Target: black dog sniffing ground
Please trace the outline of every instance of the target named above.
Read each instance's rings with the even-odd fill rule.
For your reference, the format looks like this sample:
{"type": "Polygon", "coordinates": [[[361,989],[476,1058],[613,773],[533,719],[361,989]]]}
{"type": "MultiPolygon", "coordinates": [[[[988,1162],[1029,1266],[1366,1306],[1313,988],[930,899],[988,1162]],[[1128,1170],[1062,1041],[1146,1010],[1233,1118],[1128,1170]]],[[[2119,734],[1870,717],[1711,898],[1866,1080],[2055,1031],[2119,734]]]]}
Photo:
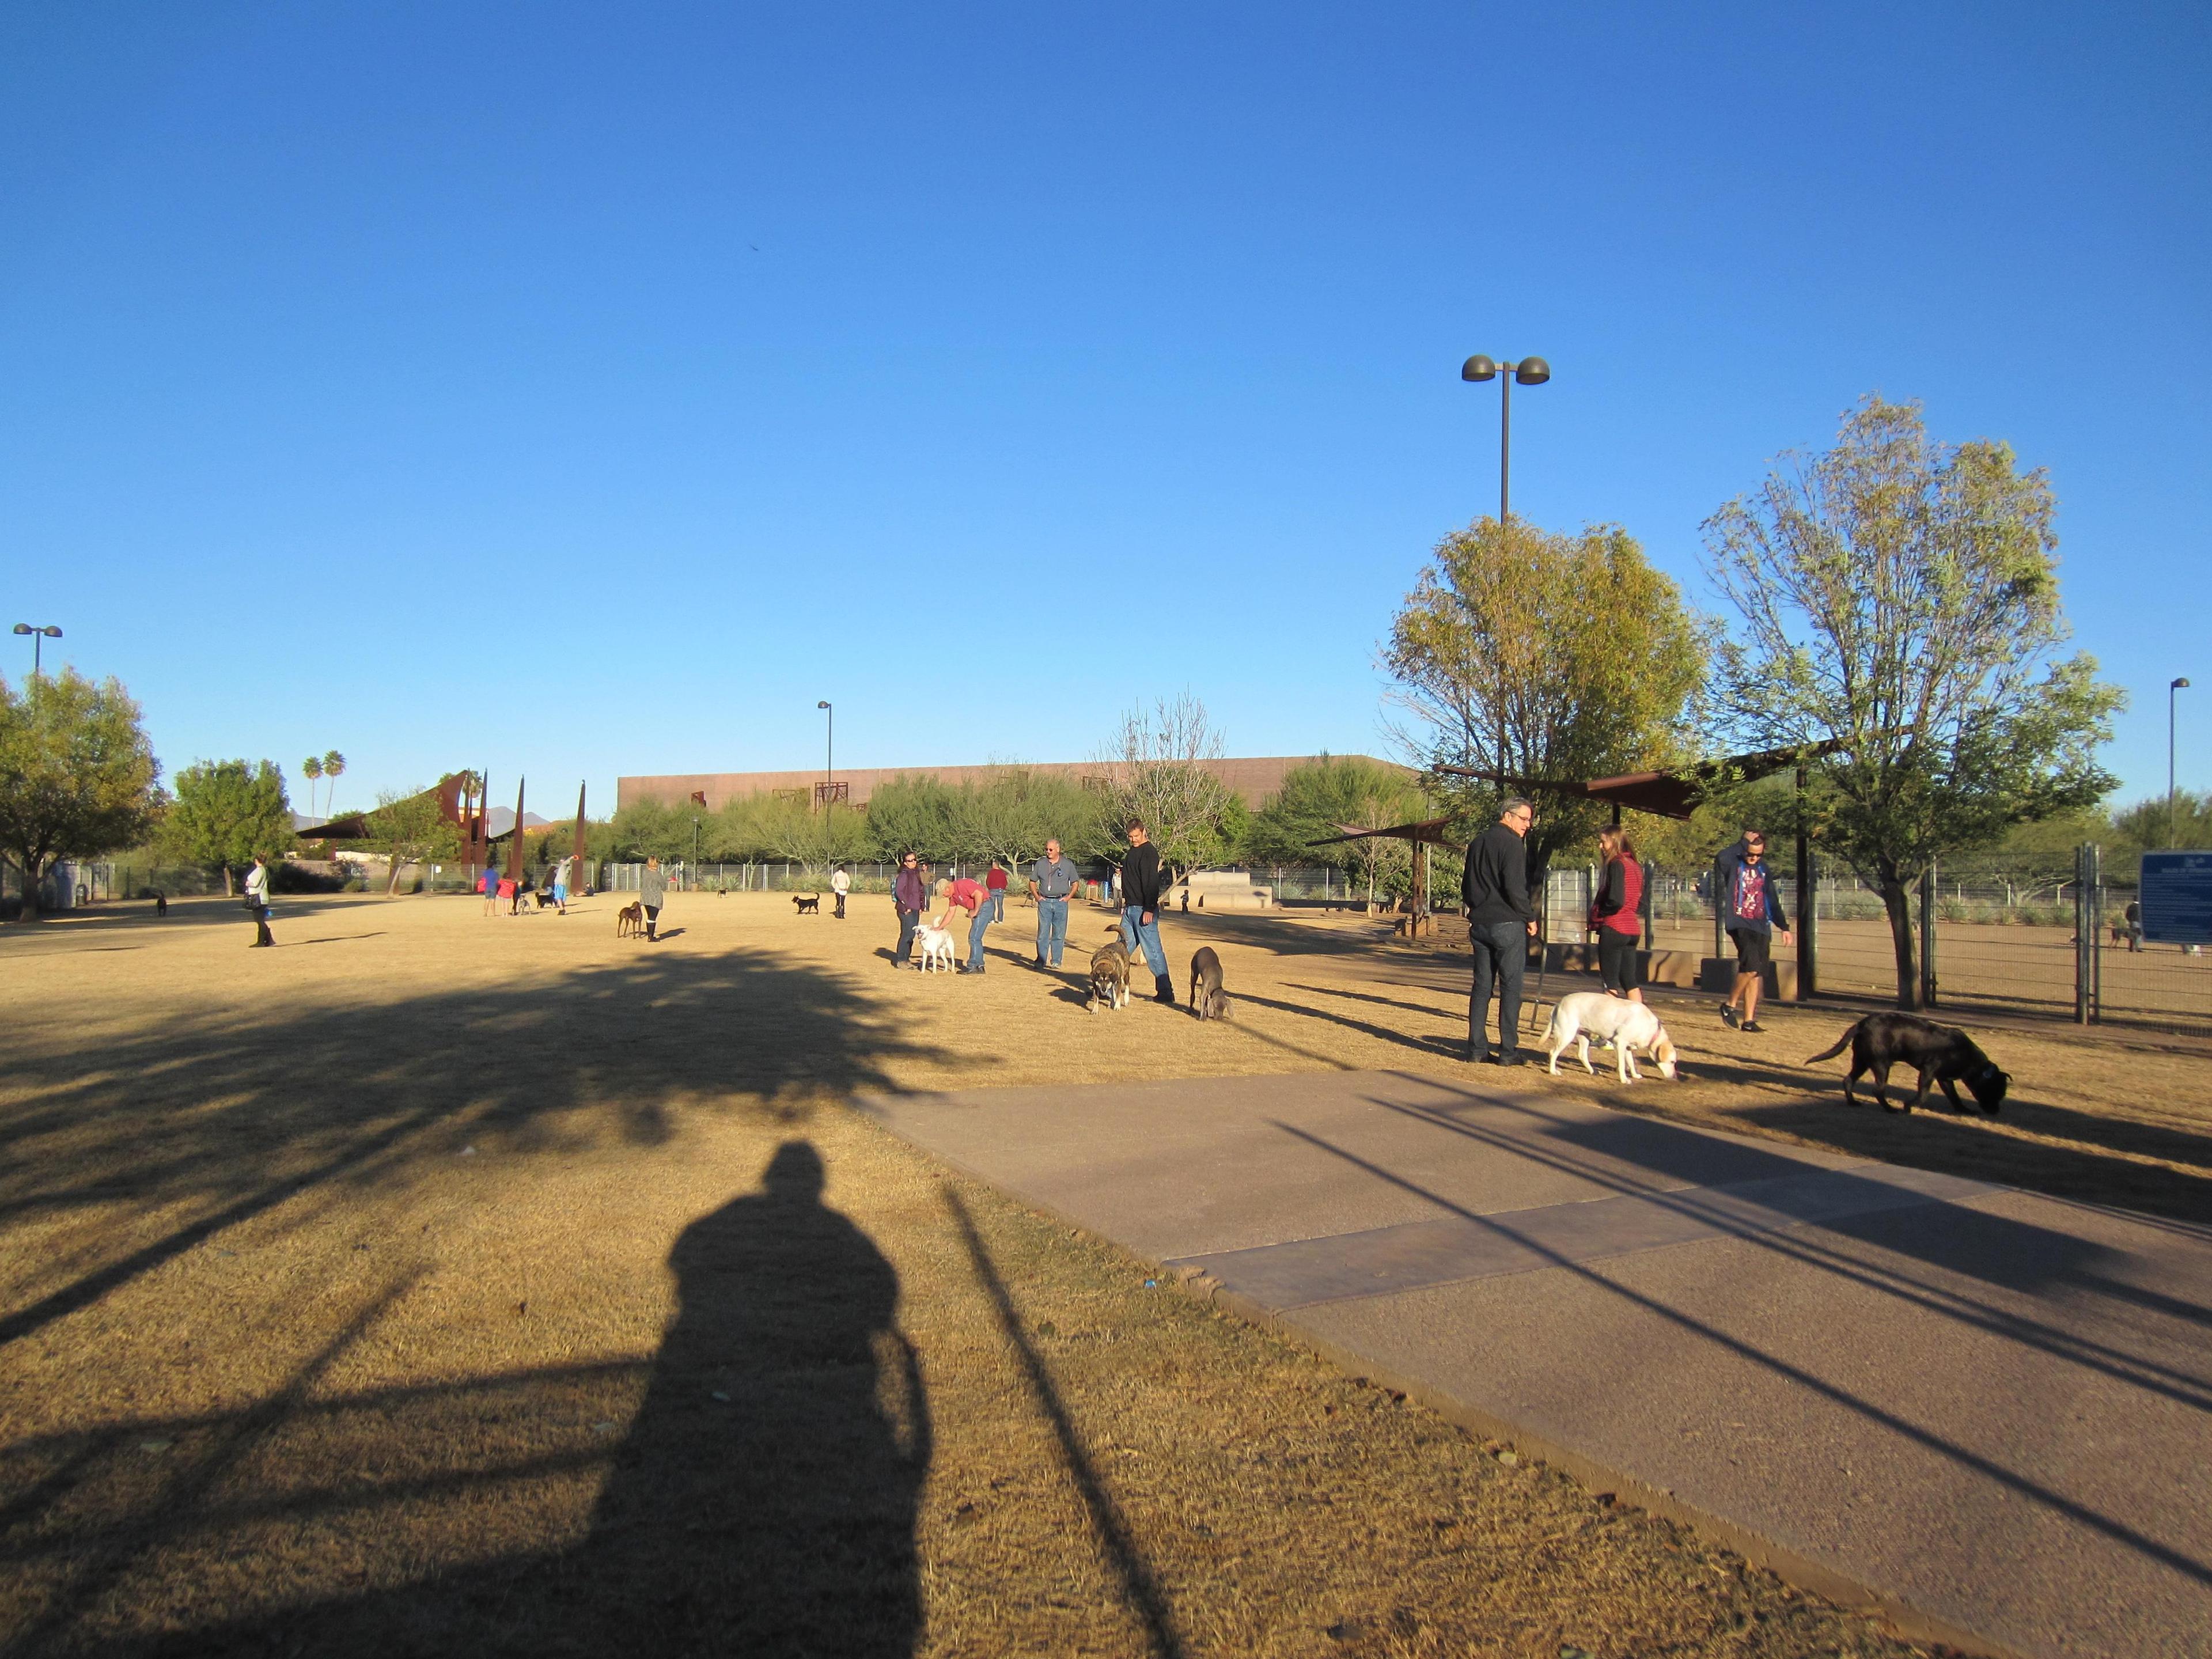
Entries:
{"type": "Polygon", "coordinates": [[[1964,1080],[1984,1112],[1993,1115],[1999,1111],[2008,1089],[2009,1075],[1998,1068],[1963,1030],[1941,1025],[1911,1014],[1885,1012],[1867,1016],[1846,1030],[1832,1047],[1808,1059],[1808,1065],[1835,1057],[1848,1045],[1851,1049],[1851,1067],[1844,1085],[1846,1104],[1856,1104],[1852,1085],[1870,1071],[1875,1079],[1875,1098],[1887,1110],[1901,1113],[1925,1102],[1930,1081],[1940,1084],[1954,1112],[1965,1111],[1954,1083],[1964,1080]],[[1893,1105],[1885,1092],[1891,1068],[1900,1064],[1911,1066],[1918,1073],[1917,1089],[1911,1100],[1893,1105]]]}

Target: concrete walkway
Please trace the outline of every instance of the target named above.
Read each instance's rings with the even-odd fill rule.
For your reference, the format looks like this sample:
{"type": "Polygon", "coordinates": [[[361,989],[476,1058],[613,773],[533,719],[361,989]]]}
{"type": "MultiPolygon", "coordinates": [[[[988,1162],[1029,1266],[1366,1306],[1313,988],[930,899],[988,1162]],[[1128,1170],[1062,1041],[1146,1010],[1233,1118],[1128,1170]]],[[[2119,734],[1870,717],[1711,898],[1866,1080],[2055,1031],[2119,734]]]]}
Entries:
{"type": "Polygon", "coordinates": [[[860,1103],[896,1133],[1028,1201],[1115,1240],[1468,1423],[1502,1435],[1634,1500],[1689,1516],[1814,1589],[1889,1607],[1909,1632],[2020,1655],[2212,1656],[2212,1230],[1611,1112],[1542,1086],[1464,1087],[1408,1075],[1368,1072],[875,1098],[860,1103]]]}

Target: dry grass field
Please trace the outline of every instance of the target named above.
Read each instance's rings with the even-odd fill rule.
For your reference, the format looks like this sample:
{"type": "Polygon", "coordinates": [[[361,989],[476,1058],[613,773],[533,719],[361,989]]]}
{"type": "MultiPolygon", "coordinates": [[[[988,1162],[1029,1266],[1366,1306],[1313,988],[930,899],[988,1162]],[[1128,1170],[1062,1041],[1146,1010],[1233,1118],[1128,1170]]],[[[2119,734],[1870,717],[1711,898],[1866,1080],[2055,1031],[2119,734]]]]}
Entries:
{"type": "MultiPolygon", "coordinates": [[[[1462,1073],[1464,955],[1388,945],[1365,920],[1276,916],[1168,922],[1172,956],[1214,943],[1238,1006],[1230,1025],[1146,1006],[1086,1016],[1078,976],[1106,913],[1080,909],[1063,978],[1025,968],[1031,912],[1011,908],[982,980],[890,973],[887,900],[857,898],[851,921],[797,916],[781,896],[676,896],[658,945],[615,939],[611,896],[554,915],[485,919],[477,900],[339,898],[287,902],[265,952],[231,904],[114,908],[0,933],[6,1024],[0,1127],[0,1652],[375,1655],[481,1653],[1778,1655],[1907,1653],[1881,1629],[1546,1468],[1504,1463],[1443,1423],[1273,1337],[1146,1282],[1143,1265],[963,1180],[838,1106],[854,1091],[1374,1066],[1462,1073]]],[[[1706,1000],[1662,1001],[1692,1078],[1677,1085],[1562,1077],[1609,1103],[2198,1220],[2212,1210],[2212,1089],[2200,1054],[2057,1034],[1988,1033],[2018,1092],[2001,1119],[1844,1109],[1829,1067],[1798,1066],[1845,1018],[1778,1010],[1764,1039],[1723,1030],[1706,1000]]]]}

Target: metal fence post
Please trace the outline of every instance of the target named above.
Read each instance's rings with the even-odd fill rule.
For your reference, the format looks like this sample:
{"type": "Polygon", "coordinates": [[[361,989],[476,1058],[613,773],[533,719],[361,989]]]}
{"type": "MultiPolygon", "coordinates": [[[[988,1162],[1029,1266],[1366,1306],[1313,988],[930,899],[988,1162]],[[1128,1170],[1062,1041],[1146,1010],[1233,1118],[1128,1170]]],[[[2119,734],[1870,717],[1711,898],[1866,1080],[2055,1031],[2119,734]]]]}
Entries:
{"type": "Polygon", "coordinates": [[[2090,953],[2094,939],[2089,895],[2094,860],[2093,848],[2086,844],[2077,847],[2075,866],[2075,1003],[2074,1019],[2079,1025],[2090,1023],[2092,969],[2090,953]]]}
{"type": "Polygon", "coordinates": [[[1936,911],[1938,881],[1935,860],[1931,859],[1920,883],[1920,1003],[1923,1008],[1935,1008],[1937,1000],[1936,946],[1936,911]]]}
{"type": "Polygon", "coordinates": [[[2088,1011],[2090,1023],[2101,1022],[2101,975],[2102,953],[2100,941],[2104,929],[2104,888],[2101,868],[2101,847],[2094,843],[2088,847],[2089,879],[2086,884],[2088,896],[2088,926],[2085,932],[2090,970],[2088,979],[2088,1011]]]}

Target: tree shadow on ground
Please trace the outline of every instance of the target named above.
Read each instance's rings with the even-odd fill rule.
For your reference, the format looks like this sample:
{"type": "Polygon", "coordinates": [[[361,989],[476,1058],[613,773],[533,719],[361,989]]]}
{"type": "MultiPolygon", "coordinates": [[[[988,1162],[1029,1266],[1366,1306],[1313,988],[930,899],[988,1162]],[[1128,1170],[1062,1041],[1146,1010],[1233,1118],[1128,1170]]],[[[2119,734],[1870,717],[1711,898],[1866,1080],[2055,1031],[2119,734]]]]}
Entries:
{"type": "Polygon", "coordinates": [[[289,1201],[397,1182],[466,1146],[551,1156],[666,1140],[678,1109],[752,1111],[797,1124],[822,1100],[896,1089],[886,1063],[940,1053],[899,1036],[887,1018],[829,972],[757,956],[639,955],[532,984],[425,990],[381,1003],[210,1023],[200,1016],[161,1022],[88,1054],[70,1045],[18,1049],[0,1113],[0,1343],[31,1334],[229,1227],[289,1201]],[[28,1224],[43,1230],[38,1250],[6,1250],[9,1230],[28,1224]]]}

